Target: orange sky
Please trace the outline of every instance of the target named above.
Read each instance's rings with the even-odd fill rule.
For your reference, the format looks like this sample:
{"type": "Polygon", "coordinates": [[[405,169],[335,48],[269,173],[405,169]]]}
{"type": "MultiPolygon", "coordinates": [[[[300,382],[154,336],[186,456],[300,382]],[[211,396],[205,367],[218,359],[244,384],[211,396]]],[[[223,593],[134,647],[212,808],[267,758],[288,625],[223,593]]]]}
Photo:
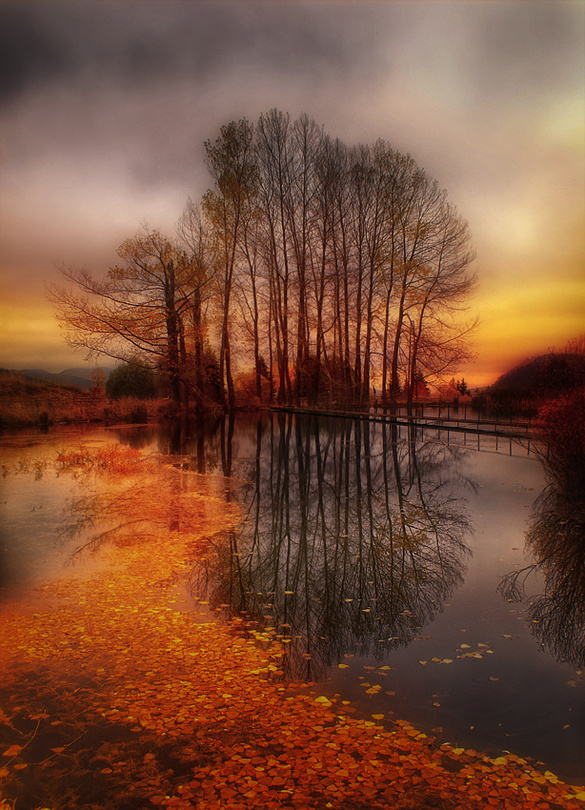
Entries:
{"type": "Polygon", "coordinates": [[[215,137],[221,124],[244,115],[251,120],[274,105],[295,115],[305,111],[346,143],[373,142],[381,136],[402,152],[409,152],[442,185],[470,225],[477,257],[478,291],[469,308],[482,321],[474,339],[477,360],[457,372],[472,385],[487,385],[519,360],[562,345],[585,329],[585,2],[428,2],[297,2],[148,3],[138,17],[124,2],[105,8],[98,1],[48,6],[33,1],[3,5],[0,10],[10,47],[4,52],[0,216],[0,367],[58,370],[83,364],[83,355],[71,353],[61,339],[44,286],[59,277],[55,263],[86,264],[97,271],[114,263],[116,247],[145,223],[171,233],[189,196],[197,200],[209,183],[203,159],[203,140],[215,137]]]}

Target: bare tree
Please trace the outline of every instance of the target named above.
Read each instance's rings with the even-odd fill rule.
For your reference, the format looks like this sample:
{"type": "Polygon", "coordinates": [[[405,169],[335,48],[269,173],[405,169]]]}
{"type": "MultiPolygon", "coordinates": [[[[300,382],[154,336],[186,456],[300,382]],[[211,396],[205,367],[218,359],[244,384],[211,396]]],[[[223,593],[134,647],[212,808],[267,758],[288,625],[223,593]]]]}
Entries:
{"type": "Polygon", "coordinates": [[[205,144],[208,165],[215,183],[214,187],[204,195],[203,208],[213,227],[217,250],[223,271],[219,291],[221,306],[220,370],[221,400],[223,405],[226,401],[226,388],[228,405],[233,406],[235,402],[230,336],[231,316],[231,302],[238,243],[256,191],[256,168],[252,149],[253,127],[243,118],[237,123],[233,122],[221,128],[220,135],[213,144],[209,140],[205,144]]]}
{"type": "Polygon", "coordinates": [[[185,251],[155,230],[145,229],[121,245],[117,252],[122,263],[109,270],[105,278],[97,277],[86,268],[60,267],[67,286],[53,284],[48,295],[55,306],[67,342],[73,347],[87,350],[88,356],[104,355],[124,361],[135,355],[159,367],[168,374],[173,400],[179,404],[185,396],[183,369],[186,361],[186,346],[184,338],[184,318],[192,306],[190,291],[200,270],[185,251]]]}

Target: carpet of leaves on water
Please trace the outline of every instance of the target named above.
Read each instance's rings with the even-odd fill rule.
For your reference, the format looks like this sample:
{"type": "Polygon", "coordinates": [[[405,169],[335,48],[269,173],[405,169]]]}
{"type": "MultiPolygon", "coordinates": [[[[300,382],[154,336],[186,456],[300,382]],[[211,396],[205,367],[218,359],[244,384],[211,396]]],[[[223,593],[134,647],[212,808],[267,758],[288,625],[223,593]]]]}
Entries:
{"type": "Polygon", "coordinates": [[[218,531],[238,521],[236,508],[226,503],[215,482],[182,470],[156,467],[118,454],[110,464],[98,464],[86,448],[76,457],[60,455],[62,468],[117,477],[110,498],[104,496],[103,505],[110,520],[119,519],[107,536],[110,567],[88,578],[64,578],[40,587],[30,601],[5,607],[1,620],[0,644],[7,653],[0,663],[0,787],[0,808],[178,808],[300,808],[457,810],[492,807],[549,810],[584,808],[585,792],[511,754],[492,759],[479,752],[439,743],[401,720],[386,728],[374,720],[351,715],[340,698],[321,696],[314,686],[282,683],[280,666],[285,650],[274,641],[268,648],[244,622],[198,622],[194,613],[173,607],[177,582],[187,575],[194,557],[203,556],[218,531]],[[165,530],[171,498],[175,531],[165,530]]]}

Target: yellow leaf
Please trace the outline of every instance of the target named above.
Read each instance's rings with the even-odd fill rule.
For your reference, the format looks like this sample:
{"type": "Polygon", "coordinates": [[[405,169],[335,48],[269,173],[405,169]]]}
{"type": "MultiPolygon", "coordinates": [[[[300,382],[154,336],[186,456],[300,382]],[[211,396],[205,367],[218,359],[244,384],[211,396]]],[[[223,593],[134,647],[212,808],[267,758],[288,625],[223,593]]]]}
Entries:
{"type": "Polygon", "coordinates": [[[16,745],[11,745],[3,754],[3,756],[8,757],[12,757],[16,756],[21,752],[22,748],[22,746],[16,745]]]}
{"type": "Polygon", "coordinates": [[[348,666],[349,665],[340,663],[339,665],[338,663],[338,668],[343,669],[348,668],[348,666]]]}
{"type": "Polygon", "coordinates": [[[327,697],[323,696],[320,696],[315,699],[315,702],[325,705],[329,706],[333,704],[332,703],[327,697]]]}
{"type": "Polygon", "coordinates": [[[384,719],[384,714],[371,714],[372,718],[376,720],[380,720],[384,719]]]}

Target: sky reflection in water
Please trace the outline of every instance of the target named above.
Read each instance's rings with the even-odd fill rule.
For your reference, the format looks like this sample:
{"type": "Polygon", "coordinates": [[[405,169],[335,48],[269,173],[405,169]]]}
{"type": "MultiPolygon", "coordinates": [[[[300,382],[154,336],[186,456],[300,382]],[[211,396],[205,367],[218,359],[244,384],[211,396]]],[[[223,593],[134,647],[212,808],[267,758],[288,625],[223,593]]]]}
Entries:
{"type": "MultiPolygon", "coordinates": [[[[525,543],[527,530],[538,522],[556,525],[551,499],[533,506],[546,481],[539,461],[522,446],[482,438],[480,446],[461,435],[439,441],[435,432],[420,434],[383,424],[345,419],[282,417],[221,419],[190,428],[191,439],[179,431],[118,431],[116,440],[180,456],[182,469],[232,478],[229,486],[216,481],[226,498],[241,503],[246,518],[240,528],[213,538],[214,551],[205,566],[195,565],[188,586],[193,597],[223,607],[223,615],[244,613],[261,628],[273,627],[286,643],[286,677],[322,682],[321,689],[356,702],[360,711],[404,718],[455,743],[492,752],[504,750],[540,759],[565,778],[583,781],[585,756],[584,665],[577,633],[562,635],[572,616],[577,623],[583,597],[559,555],[552,592],[542,570],[531,571],[524,591],[509,590],[515,579],[505,577],[535,560],[525,543]],[[563,598],[563,585],[574,583],[570,598],[563,598]]],[[[58,573],[50,548],[51,522],[75,501],[59,479],[35,476],[7,476],[2,508],[14,514],[4,528],[25,537],[19,545],[20,581],[29,553],[28,572],[58,573]],[[46,511],[38,524],[30,515],[41,500],[46,511]]],[[[102,433],[100,441],[114,439],[112,432],[102,433]]]]}

